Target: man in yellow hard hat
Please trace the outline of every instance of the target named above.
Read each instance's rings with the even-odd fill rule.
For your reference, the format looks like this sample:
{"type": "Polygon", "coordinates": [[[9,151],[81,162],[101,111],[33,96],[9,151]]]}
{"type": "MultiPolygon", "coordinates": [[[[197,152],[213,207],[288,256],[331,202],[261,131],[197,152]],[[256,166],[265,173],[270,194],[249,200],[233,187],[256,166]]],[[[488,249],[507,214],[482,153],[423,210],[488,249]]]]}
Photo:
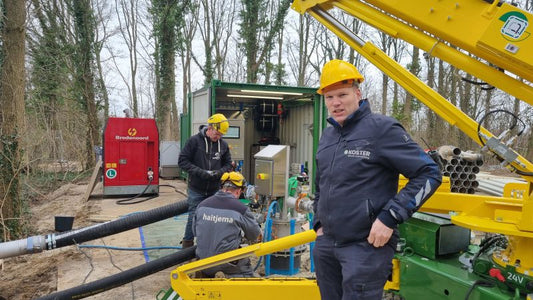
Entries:
{"type": "MultiPolygon", "coordinates": [[[[204,200],[198,205],[197,210],[193,223],[193,228],[197,241],[196,255],[200,258],[205,258],[239,248],[241,241],[241,231],[247,240],[255,242],[260,234],[260,228],[249,208],[238,200],[241,193],[244,189],[246,185],[245,180],[242,174],[237,172],[229,172],[223,174],[221,178],[221,189],[214,195],[204,200]]],[[[223,272],[226,277],[254,277],[253,269],[249,258],[244,258],[236,261],[210,268],[202,271],[204,276],[209,277],[214,277],[217,272],[223,272]]]]}
{"type": "Polygon", "coordinates": [[[192,220],[194,216],[197,205],[206,198],[216,193],[219,188],[219,181],[223,173],[232,170],[232,163],[230,151],[228,145],[222,138],[229,128],[229,122],[223,114],[218,113],[209,117],[207,121],[207,126],[202,125],[198,133],[190,138],[180,152],[178,163],[179,167],[188,173],[188,196],[189,214],[182,243],[183,249],[194,245],[194,237],[192,229],[192,220]]]}
{"type": "Polygon", "coordinates": [[[329,114],[328,122],[332,124],[323,131],[316,154],[317,168],[315,178],[317,184],[314,205],[315,214],[313,228],[318,233],[313,253],[318,283],[322,299],[333,300],[381,300],[383,287],[392,269],[392,259],[398,238],[397,225],[408,219],[434,192],[441,183],[441,175],[438,166],[408,134],[400,124],[392,118],[372,113],[368,101],[363,99],[359,85],[365,80],[353,64],[340,60],[332,60],[323,66],[318,93],[322,94],[329,114]],[[410,179],[401,191],[397,192],[399,173],[410,179]]]}

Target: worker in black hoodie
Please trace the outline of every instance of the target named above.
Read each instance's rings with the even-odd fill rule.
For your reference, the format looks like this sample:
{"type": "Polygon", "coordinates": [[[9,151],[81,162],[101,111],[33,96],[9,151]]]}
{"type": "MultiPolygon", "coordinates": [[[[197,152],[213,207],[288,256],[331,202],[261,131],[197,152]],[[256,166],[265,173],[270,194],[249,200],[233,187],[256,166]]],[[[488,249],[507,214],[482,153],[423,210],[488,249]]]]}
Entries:
{"type": "Polygon", "coordinates": [[[230,151],[228,145],[222,138],[229,128],[229,122],[223,114],[217,113],[208,118],[208,126],[202,125],[199,130],[199,133],[193,136],[189,139],[180,153],[178,163],[179,167],[188,173],[188,219],[182,243],[183,248],[194,246],[194,237],[192,229],[192,221],[198,204],[203,200],[217,192],[220,187],[220,179],[223,174],[232,170],[232,163],[230,151]]]}

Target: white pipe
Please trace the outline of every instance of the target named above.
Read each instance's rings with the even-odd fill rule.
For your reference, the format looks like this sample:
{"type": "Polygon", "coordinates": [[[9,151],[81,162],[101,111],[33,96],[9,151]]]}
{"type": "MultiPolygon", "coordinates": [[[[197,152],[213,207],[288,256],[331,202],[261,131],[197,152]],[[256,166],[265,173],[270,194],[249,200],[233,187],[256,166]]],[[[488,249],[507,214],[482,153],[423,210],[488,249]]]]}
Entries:
{"type": "Polygon", "coordinates": [[[294,197],[288,197],[286,202],[288,208],[294,208],[299,212],[312,212],[313,210],[313,206],[312,208],[313,201],[311,200],[306,196],[306,197],[301,198],[299,202],[298,199],[294,197]]]}
{"type": "Polygon", "coordinates": [[[477,181],[479,182],[479,186],[476,188],[479,190],[487,193],[491,195],[499,196],[503,196],[503,188],[499,188],[486,182],[481,181],[477,181]]]}
{"type": "Polygon", "coordinates": [[[6,242],[1,244],[0,251],[0,259],[15,256],[26,254],[43,252],[46,246],[46,238],[43,236],[34,236],[24,239],[6,242]]]}

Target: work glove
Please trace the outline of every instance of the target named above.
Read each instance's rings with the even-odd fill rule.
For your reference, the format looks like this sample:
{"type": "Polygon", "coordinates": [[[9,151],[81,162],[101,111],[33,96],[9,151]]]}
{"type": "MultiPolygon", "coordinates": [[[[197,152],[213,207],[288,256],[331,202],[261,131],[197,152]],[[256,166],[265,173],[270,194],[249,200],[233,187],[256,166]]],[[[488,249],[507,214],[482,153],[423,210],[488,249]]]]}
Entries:
{"type": "Polygon", "coordinates": [[[210,173],[213,171],[208,170],[200,169],[198,173],[198,175],[201,179],[206,180],[210,180],[212,178],[212,174],[210,173]]]}
{"type": "Polygon", "coordinates": [[[210,172],[211,179],[218,180],[220,179],[222,175],[222,171],[220,170],[212,170],[207,172],[210,172]]]}

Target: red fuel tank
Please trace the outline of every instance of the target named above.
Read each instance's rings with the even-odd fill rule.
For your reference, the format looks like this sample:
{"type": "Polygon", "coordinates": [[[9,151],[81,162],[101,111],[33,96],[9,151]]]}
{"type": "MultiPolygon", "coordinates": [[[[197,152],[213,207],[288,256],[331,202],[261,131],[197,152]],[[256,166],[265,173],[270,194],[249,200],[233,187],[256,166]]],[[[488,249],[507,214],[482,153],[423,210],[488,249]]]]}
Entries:
{"type": "Polygon", "coordinates": [[[141,193],[148,194],[158,194],[159,190],[159,139],[157,126],[154,119],[128,118],[108,118],[104,130],[103,141],[104,195],[136,195],[141,193]]]}

